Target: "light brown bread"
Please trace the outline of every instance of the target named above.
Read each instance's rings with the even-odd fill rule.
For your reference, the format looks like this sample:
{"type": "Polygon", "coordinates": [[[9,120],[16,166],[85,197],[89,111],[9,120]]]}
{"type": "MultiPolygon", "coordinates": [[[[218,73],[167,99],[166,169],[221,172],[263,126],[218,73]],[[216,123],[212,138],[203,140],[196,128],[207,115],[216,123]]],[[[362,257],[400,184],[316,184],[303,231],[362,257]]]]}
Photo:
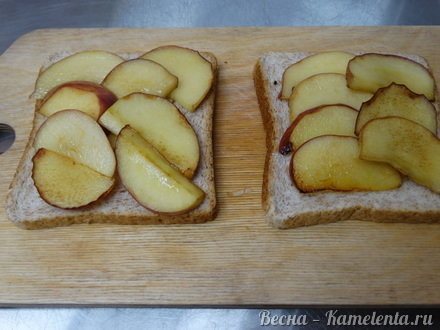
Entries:
{"type": "MultiPolygon", "coordinates": [[[[393,190],[370,192],[325,192],[309,194],[301,193],[293,184],[289,175],[289,164],[291,157],[281,155],[278,151],[278,145],[282,135],[289,125],[289,113],[288,102],[280,100],[278,96],[281,89],[282,75],[287,67],[312,53],[277,53],[273,52],[262,55],[255,65],[253,75],[255,88],[266,133],[267,152],[266,156],[262,190],[262,202],[268,223],[273,227],[283,229],[327,223],[350,219],[383,222],[429,223],[440,221],[440,194],[433,193],[428,189],[412,181],[405,179],[401,187],[393,190]]],[[[421,56],[404,54],[395,54],[407,57],[427,67],[427,63],[421,56]]]]}
{"type": "MultiPolygon", "coordinates": [[[[36,152],[32,146],[34,137],[38,128],[44,120],[44,116],[36,112],[34,117],[33,126],[26,148],[8,192],[6,207],[7,217],[17,226],[28,229],[37,229],[86,223],[133,224],[137,225],[202,223],[213,220],[217,213],[217,207],[215,183],[214,179],[213,136],[213,123],[215,112],[215,102],[217,83],[217,60],[213,53],[201,52],[202,56],[211,62],[215,72],[214,84],[208,94],[195,112],[190,113],[177,104],[176,105],[193,127],[198,137],[201,151],[200,162],[193,180],[206,194],[204,201],[195,209],[182,215],[161,215],[151,212],[136,202],[118,179],[116,185],[110,194],[100,201],[90,206],[73,210],[66,210],[49,205],[40,198],[31,178],[32,168],[32,157],[36,152]]],[[[43,68],[70,54],[65,53],[52,55],[44,64],[43,68]]],[[[125,58],[132,58],[139,54],[121,54],[125,58]]]]}

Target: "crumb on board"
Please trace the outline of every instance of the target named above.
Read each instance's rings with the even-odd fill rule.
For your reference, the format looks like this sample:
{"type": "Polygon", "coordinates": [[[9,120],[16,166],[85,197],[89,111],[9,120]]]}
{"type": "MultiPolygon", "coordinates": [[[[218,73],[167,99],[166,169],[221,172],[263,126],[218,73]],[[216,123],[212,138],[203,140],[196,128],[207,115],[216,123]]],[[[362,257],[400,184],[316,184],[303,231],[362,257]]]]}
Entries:
{"type": "Polygon", "coordinates": [[[231,193],[231,196],[235,197],[243,195],[250,192],[252,190],[248,188],[246,188],[244,189],[238,190],[231,193]]]}

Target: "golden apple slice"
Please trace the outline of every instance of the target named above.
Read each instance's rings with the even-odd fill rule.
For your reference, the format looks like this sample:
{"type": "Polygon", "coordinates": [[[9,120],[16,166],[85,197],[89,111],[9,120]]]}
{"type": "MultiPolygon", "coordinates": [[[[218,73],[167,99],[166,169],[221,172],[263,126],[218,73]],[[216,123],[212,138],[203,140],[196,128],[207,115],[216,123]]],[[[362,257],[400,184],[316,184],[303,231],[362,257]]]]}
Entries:
{"type": "Polygon", "coordinates": [[[93,50],[80,52],[66,57],[59,61],[54,63],[41,72],[37,78],[34,91],[31,95],[31,98],[39,99],[43,99],[46,94],[53,88],[58,85],[71,81],[88,81],[100,84],[106,76],[115,66],[125,60],[119,56],[109,52],[100,50],[93,50]]]}
{"type": "Polygon", "coordinates": [[[120,132],[116,141],[116,147],[115,151],[118,164],[118,173],[124,185],[130,193],[141,205],[154,212],[168,214],[179,214],[187,212],[197,207],[203,200],[205,196],[204,192],[181,173],[167,162],[163,156],[159,153],[138,133],[129,126],[125,126],[120,132]]]}
{"type": "Polygon", "coordinates": [[[359,146],[357,138],[345,136],[324,135],[312,139],[302,145],[294,154],[291,161],[291,175],[294,182],[300,191],[305,192],[315,192],[324,190],[347,191],[370,191],[394,189],[401,185],[401,178],[400,173],[388,164],[368,161],[359,158],[359,146]]]}
{"type": "Polygon", "coordinates": [[[315,75],[300,82],[294,89],[289,100],[290,116],[291,123],[301,112],[321,105],[336,104],[344,104],[352,107],[358,110],[363,103],[371,98],[373,94],[368,92],[356,91],[348,88],[346,82],[345,75],[334,73],[325,73],[315,75]]]}
{"type": "Polygon", "coordinates": [[[372,119],[393,116],[403,117],[416,122],[427,128],[435,134],[437,131],[437,113],[433,104],[423,95],[412,93],[406,86],[393,83],[387,87],[380,88],[369,101],[362,104],[356,123],[356,134],[358,134],[365,123],[372,119]]]}
{"type": "Polygon", "coordinates": [[[107,136],[108,139],[111,146],[114,151],[116,144],[117,135],[113,134],[114,133],[109,133],[107,136]]]}
{"type": "Polygon", "coordinates": [[[141,93],[134,93],[120,99],[109,108],[101,117],[99,121],[101,124],[114,134],[117,135],[124,126],[129,125],[137,131],[163,155],[167,160],[173,164],[187,176],[192,177],[198,165],[200,154],[199,145],[197,136],[192,127],[179,110],[170,102],[162,97],[141,93]]]}
{"type": "Polygon", "coordinates": [[[85,81],[77,81],[75,82],[69,82],[57,86],[47,93],[43,100],[39,104],[36,110],[42,114],[48,117],[59,111],[69,109],[74,109],[82,111],[87,114],[95,120],[98,120],[101,115],[115,102],[117,101],[117,97],[110,91],[98,84],[85,81]]]}
{"type": "Polygon", "coordinates": [[[413,180],[425,186],[435,192],[440,194],[440,140],[429,130],[421,125],[402,117],[386,117],[372,120],[365,124],[361,130],[359,135],[360,147],[360,157],[363,159],[388,163],[413,180]]]}
{"type": "Polygon", "coordinates": [[[70,158],[74,161],[88,166],[98,172],[110,177],[114,175],[116,167],[116,161],[114,153],[106,136],[100,125],[88,115],[78,110],[64,110],[56,113],[46,119],[36,133],[33,146],[36,150],[43,148],[56,152],[70,158]]]}
{"type": "Polygon", "coordinates": [[[182,47],[170,45],[156,48],[140,57],[157,62],[167,69],[169,72],[178,77],[179,82],[177,88],[170,93],[169,97],[179,103],[181,106],[189,111],[194,111],[203,100],[210,90],[214,80],[214,71],[210,62],[203,57],[197,51],[182,47]]]}
{"type": "Polygon", "coordinates": [[[279,97],[284,100],[289,100],[293,88],[303,80],[316,74],[327,73],[336,73],[345,74],[348,63],[355,55],[350,53],[339,51],[328,51],[314,54],[307,57],[302,60],[295,63],[290,66],[284,71],[282,81],[282,89],[279,97]]]}
{"type": "Polygon", "coordinates": [[[141,92],[160,96],[167,97],[169,93],[177,87],[178,83],[178,78],[165,69],[164,67],[157,63],[149,60],[139,58],[123,62],[115,67],[106,77],[102,83],[102,85],[110,90],[119,98],[135,92],[141,92]]]}
{"type": "Polygon", "coordinates": [[[102,174],[85,165],[77,162],[61,154],[43,148],[38,150],[33,159],[33,168],[32,177],[35,185],[42,199],[54,206],[68,209],[77,208],[92,204],[102,198],[110,192],[115,183],[115,179],[102,174]]]}
{"type": "Polygon", "coordinates": [[[324,105],[302,112],[291,124],[284,134],[280,141],[279,150],[281,154],[286,154],[299,148],[305,142],[315,137],[323,135],[332,135],[355,136],[354,129],[358,112],[356,109],[345,105],[324,105]]]}
{"type": "Polygon", "coordinates": [[[349,62],[346,75],[348,87],[353,89],[375,93],[379,88],[387,86],[394,82],[394,83],[406,85],[409,89],[415,93],[425,95],[431,102],[435,97],[435,84],[434,79],[430,71],[422,65],[405,57],[372,53],[361,55],[355,57],[349,62]]]}

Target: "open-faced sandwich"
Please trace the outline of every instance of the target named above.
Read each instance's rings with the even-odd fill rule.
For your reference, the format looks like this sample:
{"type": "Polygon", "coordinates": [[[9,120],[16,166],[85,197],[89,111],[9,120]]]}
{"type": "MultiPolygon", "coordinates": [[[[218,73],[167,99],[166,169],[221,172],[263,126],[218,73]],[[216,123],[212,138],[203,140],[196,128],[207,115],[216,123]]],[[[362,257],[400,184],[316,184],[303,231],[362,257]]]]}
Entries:
{"type": "Polygon", "coordinates": [[[217,61],[214,54],[171,45],[156,48],[143,54],[115,54],[100,50],[89,50],[71,54],[56,54],[47,60],[39,74],[31,97],[37,100],[32,132],[10,188],[7,200],[7,215],[14,224],[27,229],[46,228],[81,223],[154,224],[199,223],[214,220],[216,213],[212,135],[216,88],[217,61]]]}
{"type": "Polygon", "coordinates": [[[438,137],[438,109],[435,103],[437,91],[434,78],[426,60],[419,56],[410,54],[361,53],[356,54],[340,51],[331,51],[319,53],[267,53],[259,59],[254,68],[254,84],[266,133],[267,153],[264,173],[262,200],[268,223],[277,228],[290,228],[351,219],[385,222],[435,222],[440,220],[440,141],[438,137]]]}

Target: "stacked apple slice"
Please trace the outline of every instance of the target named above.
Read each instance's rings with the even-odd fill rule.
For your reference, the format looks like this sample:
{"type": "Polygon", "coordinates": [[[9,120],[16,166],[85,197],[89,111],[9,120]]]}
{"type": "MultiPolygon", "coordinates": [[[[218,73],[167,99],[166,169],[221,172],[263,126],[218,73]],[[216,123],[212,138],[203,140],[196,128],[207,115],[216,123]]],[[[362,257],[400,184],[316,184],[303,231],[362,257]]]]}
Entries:
{"type": "Polygon", "coordinates": [[[166,97],[178,86],[179,79],[158,63],[140,58],[136,59],[128,60],[116,66],[103,80],[102,85],[108,89],[114,92],[117,97],[120,98],[135,92],[141,92],[166,97]]]}
{"type": "Polygon", "coordinates": [[[173,46],[164,46],[155,49],[141,56],[141,58],[152,60],[160,64],[173,74],[177,76],[179,80],[178,85],[170,94],[170,98],[176,101],[183,107],[189,111],[195,111],[198,106],[208,93],[213,83],[214,78],[213,69],[210,62],[206,60],[196,51],[185,48],[173,46]]]}
{"type": "Polygon", "coordinates": [[[89,115],[77,110],[64,110],[56,113],[48,118],[37,131],[34,141],[34,148],[38,150],[33,159],[33,177],[34,183],[41,197],[50,204],[62,208],[76,208],[88,205],[97,201],[109,193],[115,183],[115,175],[116,162],[115,155],[103,130],[89,115]]]}
{"type": "Polygon", "coordinates": [[[195,208],[204,200],[205,193],[174,167],[159,153],[137,132],[129,126],[125,126],[120,132],[116,141],[116,156],[118,160],[118,171],[125,186],[135,199],[142,205],[153,211],[162,213],[175,214],[184,213],[195,208]]]}
{"type": "Polygon", "coordinates": [[[158,96],[141,93],[132,93],[120,99],[107,110],[98,121],[113,134],[118,135],[123,127],[129,125],[136,130],[163,155],[183,173],[189,178],[193,177],[198,165],[200,153],[198,139],[196,133],[183,114],[179,111],[177,107],[167,100],[158,96]]]}
{"type": "Polygon", "coordinates": [[[41,72],[38,77],[36,82],[34,91],[31,95],[32,98],[39,100],[43,99],[50,90],[61,84],[73,81],[87,81],[100,84],[110,70],[120,63],[124,61],[122,57],[106,51],[98,50],[87,51],[76,53],[57,61],[41,72]]]}
{"type": "Polygon", "coordinates": [[[279,97],[289,102],[291,124],[280,140],[279,150],[283,155],[293,151],[290,167],[290,173],[293,181],[301,192],[313,192],[327,190],[343,191],[366,190],[385,190],[398,188],[402,182],[401,173],[428,187],[433,191],[440,192],[440,185],[437,181],[440,174],[435,155],[440,154],[440,140],[436,137],[437,127],[437,111],[432,103],[435,93],[435,83],[431,72],[420,64],[405,57],[372,53],[357,56],[343,52],[323,52],[308,57],[288,67],[284,72],[282,87],[279,97]]]}
{"type": "Polygon", "coordinates": [[[192,182],[200,160],[200,148],[197,133],[184,115],[190,116],[199,106],[211,88],[214,80],[214,68],[198,51],[176,46],[163,46],[135,58],[130,54],[127,59],[105,51],[86,51],[74,54],[52,64],[40,73],[32,97],[37,99],[36,111],[47,118],[36,133],[33,146],[36,152],[33,158],[33,181],[40,195],[48,204],[67,209],[82,207],[102,199],[115,185],[116,177],[120,179],[132,196],[144,207],[156,213],[181,214],[196,208],[205,199],[205,193],[192,182]],[[107,137],[103,129],[111,133],[107,137]]]}
{"type": "Polygon", "coordinates": [[[37,100],[37,105],[50,94],[56,92],[51,90],[65,83],[70,83],[78,81],[99,84],[120,98],[134,92],[141,92],[170,98],[189,111],[195,111],[210,90],[214,80],[214,70],[210,61],[206,60],[198,51],[178,46],[170,45],[156,48],[132,60],[127,60],[115,54],[106,51],[96,50],[79,52],[64,58],[52,64],[43,70],[38,77],[31,97],[37,100]]]}
{"type": "Polygon", "coordinates": [[[74,109],[79,110],[87,114],[95,120],[99,120],[100,116],[118,99],[115,95],[107,89],[96,83],[88,81],[72,81],[56,86],[47,93],[43,99],[39,101],[36,110],[47,117],[61,110],[68,109],[74,109]]]}

